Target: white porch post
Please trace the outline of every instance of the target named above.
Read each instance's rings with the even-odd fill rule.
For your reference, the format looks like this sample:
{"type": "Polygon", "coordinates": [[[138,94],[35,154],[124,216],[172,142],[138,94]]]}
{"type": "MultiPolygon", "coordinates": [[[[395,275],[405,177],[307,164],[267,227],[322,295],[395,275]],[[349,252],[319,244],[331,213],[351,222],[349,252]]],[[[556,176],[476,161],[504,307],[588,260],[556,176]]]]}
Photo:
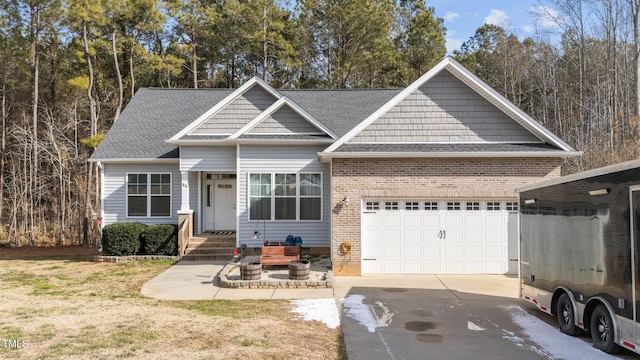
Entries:
{"type": "Polygon", "coordinates": [[[178,244],[179,250],[178,254],[181,258],[185,253],[186,248],[188,245],[189,241],[193,235],[193,211],[189,205],[189,189],[188,172],[182,170],[181,175],[181,207],[178,213],[178,225],[179,229],[178,234],[178,244]]]}
{"type": "Polygon", "coordinates": [[[189,189],[188,172],[186,171],[182,171],[181,174],[181,207],[180,211],[182,212],[186,212],[190,210],[189,199],[189,189]]]}

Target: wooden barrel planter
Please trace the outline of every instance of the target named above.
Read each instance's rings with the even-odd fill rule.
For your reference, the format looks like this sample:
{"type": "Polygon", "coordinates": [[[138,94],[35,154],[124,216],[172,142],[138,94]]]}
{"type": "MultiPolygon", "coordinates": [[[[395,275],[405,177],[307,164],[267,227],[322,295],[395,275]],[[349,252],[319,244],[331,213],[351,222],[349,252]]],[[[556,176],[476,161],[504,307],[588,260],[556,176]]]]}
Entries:
{"type": "Polygon", "coordinates": [[[292,280],[305,280],[309,279],[310,261],[306,260],[296,260],[289,262],[288,266],[289,272],[289,278],[292,280]]]}
{"type": "Polygon", "coordinates": [[[241,280],[260,280],[261,276],[262,268],[262,264],[259,262],[252,262],[250,263],[245,263],[240,265],[241,280]]]}

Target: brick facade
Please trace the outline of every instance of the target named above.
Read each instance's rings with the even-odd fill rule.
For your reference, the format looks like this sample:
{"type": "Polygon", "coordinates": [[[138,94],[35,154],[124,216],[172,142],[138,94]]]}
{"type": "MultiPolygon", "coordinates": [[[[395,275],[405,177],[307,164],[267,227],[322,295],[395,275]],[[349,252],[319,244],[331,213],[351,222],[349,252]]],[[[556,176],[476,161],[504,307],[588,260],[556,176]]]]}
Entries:
{"type": "Polygon", "coordinates": [[[560,176],[561,159],[557,158],[382,158],[378,159],[333,159],[331,168],[332,220],[331,248],[334,275],[360,275],[361,241],[361,200],[369,198],[444,199],[517,199],[515,189],[521,186],[560,176]],[[346,239],[352,243],[351,253],[344,253],[341,246],[346,239]],[[347,205],[345,198],[349,200],[347,205]]]}

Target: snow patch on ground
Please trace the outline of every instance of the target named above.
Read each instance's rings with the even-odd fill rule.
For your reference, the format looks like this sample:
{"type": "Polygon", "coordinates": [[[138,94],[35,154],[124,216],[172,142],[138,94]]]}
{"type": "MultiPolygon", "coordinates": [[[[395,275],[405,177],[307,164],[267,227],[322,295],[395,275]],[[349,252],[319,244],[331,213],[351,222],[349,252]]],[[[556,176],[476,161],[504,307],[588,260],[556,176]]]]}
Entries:
{"type": "Polygon", "coordinates": [[[475,331],[485,331],[486,329],[468,320],[467,325],[468,330],[475,331]]]}
{"type": "Polygon", "coordinates": [[[335,300],[333,298],[329,299],[316,299],[290,300],[294,307],[291,311],[292,312],[300,314],[305,321],[319,321],[325,323],[328,327],[333,329],[337,328],[340,324],[339,314],[335,300]]]}
{"type": "MultiPolygon", "coordinates": [[[[558,329],[553,327],[536,317],[530,314],[518,305],[501,306],[501,307],[511,315],[514,323],[522,328],[524,333],[528,335],[529,339],[539,345],[543,350],[536,348],[530,349],[551,359],[576,359],[605,360],[614,359],[616,358],[599,350],[592,347],[592,345],[578,338],[569,336],[560,332],[558,329]]],[[[506,335],[502,337],[512,341],[519,346],[523,346],[524,340],[511,333],[505,331],[506,335]]]]}
{"type": "Polygon", "coordinates": [[[343,310],[347,316],[357,321],[366,328],[370,332],[375,332],[375,328],[388,326],[392,319],[393,315],[385,305],[380,302],[376,302],[376,306],[380,307],[381,316],[377,316],[370,305],[364,304],[364,295],[352,294],[341,300],[343,306],[343,310]]]}

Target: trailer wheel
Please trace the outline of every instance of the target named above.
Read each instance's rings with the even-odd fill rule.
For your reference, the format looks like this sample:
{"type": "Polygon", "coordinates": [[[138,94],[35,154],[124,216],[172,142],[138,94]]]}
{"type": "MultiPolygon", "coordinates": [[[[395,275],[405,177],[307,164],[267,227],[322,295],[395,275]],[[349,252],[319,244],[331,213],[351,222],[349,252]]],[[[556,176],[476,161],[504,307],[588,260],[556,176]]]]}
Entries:
{"type": "Polygon", "coordinates": [[[565,292],[558,299],[556,309],[556,314],[558,321],[559,327],[562,332],[571,336],[575,336],[581,334],[581,329],[575,325],[575,312],[571,301],[569,296],[565,292]]]}
{"type": "Polygon", "coordinates": [[[591,317],[590,330],[595,347],[607,353],[616,353],[620,351],[620,347],[615,342],[615,338],[614,325],[610,314],[604,305],[600,304],[594,310],[591,317]]]}

